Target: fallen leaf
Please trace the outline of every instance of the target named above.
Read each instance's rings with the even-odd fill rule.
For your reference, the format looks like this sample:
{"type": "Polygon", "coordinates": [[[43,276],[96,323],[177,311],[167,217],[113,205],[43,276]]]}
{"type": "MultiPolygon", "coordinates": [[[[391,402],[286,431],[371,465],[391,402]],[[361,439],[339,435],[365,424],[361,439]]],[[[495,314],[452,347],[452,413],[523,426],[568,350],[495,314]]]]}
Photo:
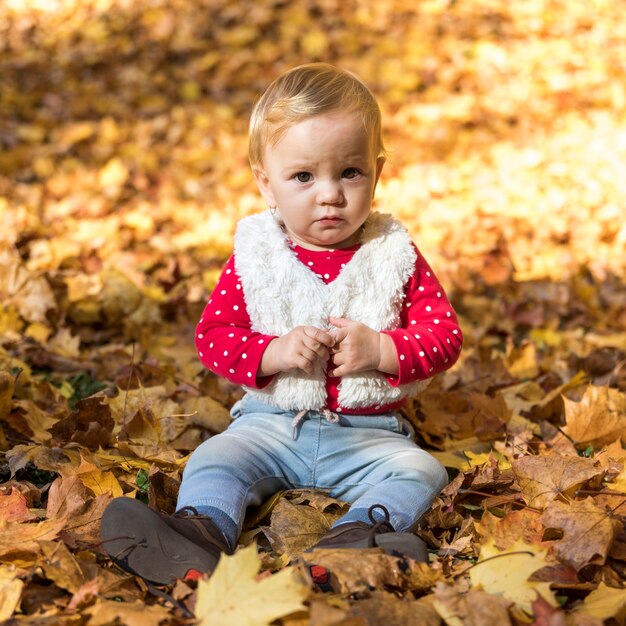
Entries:
{"type": "Polygon", "coordinates": [[[0,370],[0,420],[4,419],[10,413],[12,400],[15,389],[15,377],[7,372],[0,370]]]}
{"type": "Polygon", "coordinates": [[[626,617],[626,589],[622,589],[609,587],[601,581],[598,588],[590,593],[581,604],[577,606],[574,610],[578,613],[603,620],[603,621],[611,618],[616,619],[618,623],[622,623],[626,617]]]}
{"type": "Polygon", "coordinates": [[[568,626],[568,622],[566,614],[546,601],[542,596],[538,595],[534,602],[532,604],[532,612],[534,619],[532,626],[568,626]]]}
{"type": "Polygon", "coordinates": [[[577,570],[590,563],[603,564],[614,540],[622,525],[605,510],[599,507],[594,503],[593,498],[589,497],[581,501],[576,501],[569,504],[558,501],[552,502],[544,512],[541,518],[542,522],[546,528],[563,530],[563,539],[553,542],[551,546],[560,562],[573,566],[577,570]]]}
{"type": "Polygon", "coordinates": [[[0,621],[9,620],[19,605],[22,592],[24,585],[23,581],[19,579],[15,567],[0,565],[0,621]]]}
{"type": "Polygon", "coordinates": [[[523,509],[519,511],[510,510],[502,517],[498,517],[486,511],[479,522],[475,522],[475,528],[484,541],[492,541],[499,550],[506,550],[520,540],[527,544],[540,544],[543,533],[543,527],[541,523],[541,516],[539,512],[528,509],[523,509]]]}
{"type": "Polygon", "coordinates": [[[603,474],[603,469],[596,467],[594,460],[584,458],[563,456],[552,453],[547,455],[535,456],[526,456],[513,462],[513,471],[525,502],[530,506],[537,508],[544,508],[556,498],[563,498],[571,496],[576,489],[586,482],[603,474]]]}
{"type": "Polygon", "coordinates": [[[223,555],[209,580],[201,579],[198,584],[195,613],[199,626],[267,626],[275,620],[288,615],[304,608],[303,601],[309,593],[308,588],[296,579],[293,568],[285,568],[276,574],[256,580],[261,565],[254,543],[231,556],[223,555]]]}
{"type": "Polygon", "coordinates": [[[63,529],[67,522],[65,519],[59,519],[34,523],[8,523],[0,518],[0,556],[5,560],[13,555],[20,555],[24,553],[39,554],[40,548],[38,541],[45,540],[54,540],[63,529]]]}
{"type": "Polygon", "coordinates": [[[481,547],[479,560],[469,571],[471,582],[474,587],[503,597],[517,604],[526,612],[530,614],[532,610],[532,603],[536,598],[538,593],[553,606],[559,606],[548,582],[529,582],[529,577],[535,572],[546,565],[547,550],[536,545],[531,545],[518,541],[505,551],[498,550],[493,541],[489,541],[481,547]]]}
{"type": "Polygon", "coordinates": [[[37,518],[29,509],[25,496],[15,487],[11,487],[8,494],[0,493],[0,518],[7,522],[28,522],[37,518]]]}
{"type": "Polygon", "coordinates": [[[270,541],[274,551],[280,554],[284,554],[291,560],[319,541],[328,531],[330,527],[330,523],[323,513],[312,507],[294,504],[285,498],[281,498],[272,511],[269,527],[264,527],[263,531],[270,541]]]}
{"type": "Polygon", "coordinates": [[[123,495],[123,490],[113,472],[109,471],[103,472],[94,464],[82,458],[81,465],[76,469],[76,474],[87,488],[96,496],[106,494],[112,497],[118,497],[123,495]]]}
{"type": "Polygon", "coordinates": [[[471,590],[461,589],[441,582],[435,587],[433,605],[436,610],[447,626],[512,626],[509,612],[512,602],[508,599],[479,590],[471,590]]]}
{"type": "Polygon", "coordinates": [[[110,600],[103,600],[99,599],[94,605],[82,610],[89,617],[88,626],[106,626],[119,620],[125,626],[158,626],[165,620],[170,618],[170,613],[165,607],[158,605],[146,605],[144,601],[128,602],[118,602],[110,600]]]}
{"type": "Polygon", "coordinates": [[[366,592],[387,587],[402,589],[413,587],[428,590],[441,578],[441,574],[424,563],[418,563],[388,555],[380,549],[364,548],[366,549],[318,549],[305,553],[301,557],[304,563],[323,567],[330,571],[333,588],[341,593],[349,593],[366,592]]]}
{"type": "Polygon", "coordinates": [[[73,593],[77,592],[85,582],[85,577],[76,559],[69,550],[65,544],[59,541],[50,541],[40,540],[39,543],[41,547],[44,559],[40,562],[45,576],[59,587],[73,593]]]}
{"type": "Polygon", "coordinates": [[[577,446],[584,447],[590,445],[597,447],[611,443],[619,438],[626,441],[626,394],[609,387],[597,387],[589,384],[580,402],[575,402],[563,397],[566,423],[563,429],[564,433],[572,439],[577,446]]]}
{"type": "MultiPolygon", "coordinates": [[[[440,626],[440,620],[436,610],[427,604],[400,598],[393,594],[380,591],[372,593],[369,597],[353,603],[350,607],[350,615],[362,619],[364,624],[391,626],[440,626]]],[[[344,624],[343,620],[340,624],[344,624]]]]}

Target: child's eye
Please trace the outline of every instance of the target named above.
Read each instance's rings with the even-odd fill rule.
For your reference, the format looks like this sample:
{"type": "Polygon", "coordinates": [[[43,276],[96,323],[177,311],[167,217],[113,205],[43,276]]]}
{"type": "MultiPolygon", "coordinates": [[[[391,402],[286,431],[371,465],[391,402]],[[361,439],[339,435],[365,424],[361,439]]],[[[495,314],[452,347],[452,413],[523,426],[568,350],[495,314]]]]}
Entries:
{"type": "Polygon", "coordinates": [[[310,182],[311,180],[311,174],[308,172],[300,172],[295,175],[295,179],[299,182],[304,183],[310,182]]]}
{"type": "Polygon", "coordinates": [[[352,168],[348,168],[343,172],[342,176],[345,178],[351,179],[357,177],[360,173],[360,172],[357,168],[351,167],[352,168]]]}

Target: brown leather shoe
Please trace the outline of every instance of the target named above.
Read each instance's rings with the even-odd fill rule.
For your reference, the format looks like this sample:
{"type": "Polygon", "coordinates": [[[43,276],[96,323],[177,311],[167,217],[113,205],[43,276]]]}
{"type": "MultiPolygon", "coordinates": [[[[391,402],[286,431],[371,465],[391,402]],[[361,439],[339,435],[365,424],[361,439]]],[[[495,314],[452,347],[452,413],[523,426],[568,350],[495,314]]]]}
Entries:
{"type": "Polygon", "coordinates": [[[332,529],[316,544],[307,551],[319,549],[366,548],[380,547],[388,554],[395,556],[406,557],[422,562],[429,562],[426,544],[418,537],[412,533],[404,532],[396,532],[391,524],[389,511],[382,505],[374,505],[369,509],[368,514],[371,524],[359,521],[353,522],[347,522],[332,529]],[[385,519],[377,521],[373,514],[377,508],[383,512],[385,519]]]}
{"type": "Polygon", "coordinates": [[[166,515],[136,500],[124,496],[112,500],[105,510],[101,522],[100,534],[103,548],[115,563],[123,569],[148,581],[159,584],[169,584],[180,578],[195,579],[213,571],[222,553],[233,553],[225,538],[209,517],[200,514],[192,507],[186,507],[172,515],[166,515]]]}

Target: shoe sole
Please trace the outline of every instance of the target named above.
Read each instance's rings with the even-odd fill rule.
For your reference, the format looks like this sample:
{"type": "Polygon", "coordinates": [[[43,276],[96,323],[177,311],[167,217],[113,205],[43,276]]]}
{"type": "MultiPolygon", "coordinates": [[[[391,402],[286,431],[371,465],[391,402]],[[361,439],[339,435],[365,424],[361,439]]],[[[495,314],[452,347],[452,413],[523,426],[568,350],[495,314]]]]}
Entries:
{"type": "MultiPolygon", "coordinates": [[[[376,546],[382,549],[387,555],[394,556],[407,557],[419,562],[429,563],[429,557],[426,544],[418,537],[412,533],[404,532],[394,532],[390,533],[376,535],[375,540],[376,546]]],[[[369,548],[368,539],[366,538],[360,541],[346,542],[342,544],[316,547],[314,546],[306,551],[309,552],[315,549],[364,549],[369,548]]]]}
{"type": "Polygon", "coordinates": [[[395,532],[393,533],[377,535],[375,539],[377,546],[381,548],[389,555],[396,556],[408,557],[418,562],[429,563],[429,557],[426,545],[421,539],[412,533],[395,532]]]}
{"type": "Polygon", "coordinates": [[[210,573],[215,569],[218,559],[167,525],[157,513],[141,502],[127,497],[120,497],[111,501],[105,510],[101,522],[100,535],[103,548],[113,561],[121,568],[150,582],[158,584],[170,584],[178,578],[184,578],[190,572],[210,573]]]}

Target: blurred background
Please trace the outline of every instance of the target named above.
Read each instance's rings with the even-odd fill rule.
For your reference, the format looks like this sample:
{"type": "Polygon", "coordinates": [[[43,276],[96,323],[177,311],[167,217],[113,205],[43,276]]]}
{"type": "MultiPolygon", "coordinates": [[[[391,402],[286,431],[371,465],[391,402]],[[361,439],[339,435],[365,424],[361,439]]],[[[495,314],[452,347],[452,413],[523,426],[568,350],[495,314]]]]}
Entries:
{"type": "Polygon", "coordinates": [[[246,125],[254,100],[280,72],[303,62],[326,61],[354,71],[372,87],[383,109],[386,144],[390,154],[377,197],[377,208],[402,218],[451,294],[462,317],[470,344],[502,345],[509,338],[560,342],[565,331],[607,334],[593,345],[624,343],[626,296],[626,39],[625,2],[604,0],[420,0],[4,0],[0,6],[0,333],[10,337],[27,336],[77,354],[78,346],[122,336],[150,343],[154,329],[193,322],[231,249],[237,219],[263,208],[248,167],[246,125]]]}

